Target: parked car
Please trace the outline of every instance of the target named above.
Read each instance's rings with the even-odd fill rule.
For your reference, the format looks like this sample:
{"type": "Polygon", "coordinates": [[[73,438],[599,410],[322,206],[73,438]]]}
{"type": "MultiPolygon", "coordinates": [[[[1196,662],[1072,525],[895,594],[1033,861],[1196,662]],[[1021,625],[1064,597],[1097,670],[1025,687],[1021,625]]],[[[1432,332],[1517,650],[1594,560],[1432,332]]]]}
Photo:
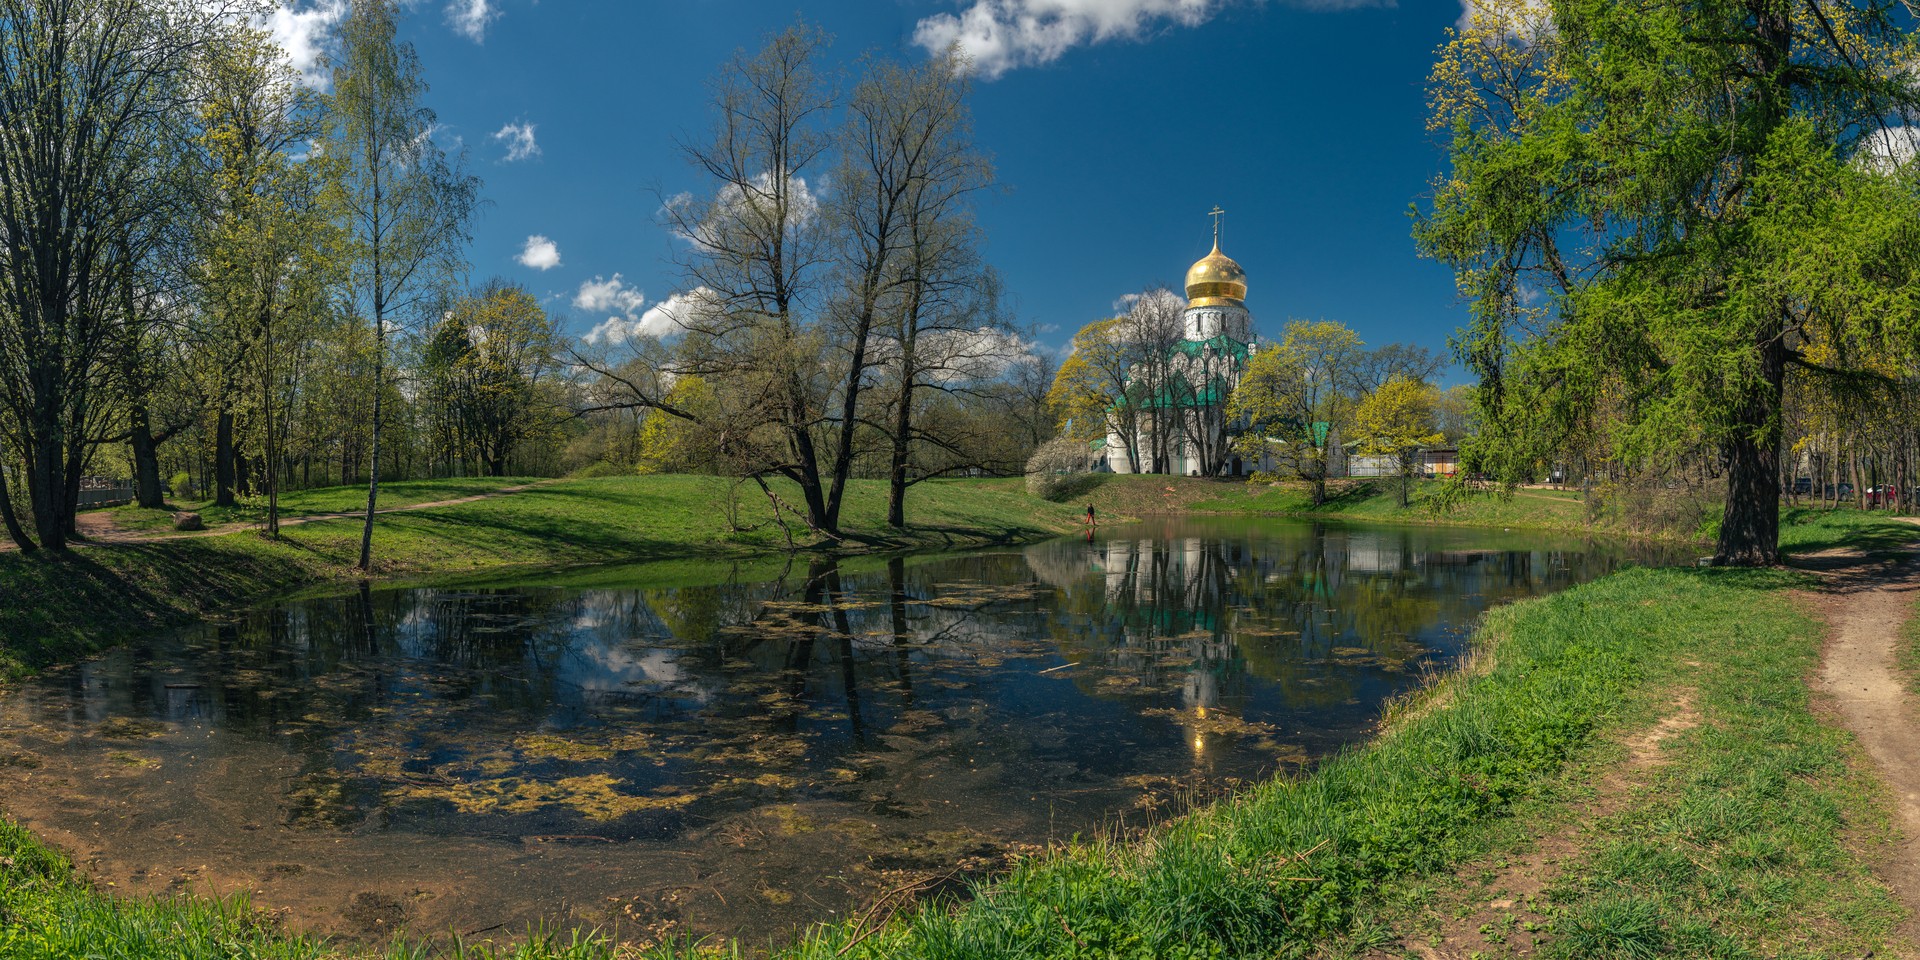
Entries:
{"type": "Polygon", "coordinates": [[[1800,477],[1793,482],[1791,490],[1792,494],[1796,496],[1810,496],[1813,489],[1813,480],[1809,477],[1800,477]]]}
{"type": "Polygon", "coordinates": [[[1872,508],[1897,508],[1901,502],[1899,489],[1891,485],[1883,485],[1869,488],[1866,492],[1867,505],[1872,508]]]}
{"type": "Polygon", "coordinates": [[[1842,482],[1836,486],[1830,484],[1824,487],[1821,495],[1822,499],[1842,501],[1852,500],[1855,489],[1851,483],[1842,482]]]}

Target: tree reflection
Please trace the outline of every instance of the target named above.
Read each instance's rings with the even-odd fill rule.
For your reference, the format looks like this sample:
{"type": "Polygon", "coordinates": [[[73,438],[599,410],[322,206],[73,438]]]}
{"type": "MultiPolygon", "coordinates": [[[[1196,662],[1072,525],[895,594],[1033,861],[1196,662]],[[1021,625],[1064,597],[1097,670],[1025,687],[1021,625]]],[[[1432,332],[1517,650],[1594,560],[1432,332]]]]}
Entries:
{"type": "Polygon", "coordinates": [[[152,639],[44,684],[46,714],[76,727],[134,715],[270,741],[298,758],[293,795],[333,804],[315,821],[336,825],[423,795],[486,810],[488,796],[545,798],[527,782],[597,784],[599,811],[646,808],[650,829],[669,830],[688,809],[710,817],[734,806],[806,797],[895,797],[906,782],[994,764],[1008,792],[1036,798],[1187,763],[1225,776],[1261,773],[1323,731],[1340,738],[1365,725],[1385,698],[1410,687],[1417,663],[1445,661],[1489,605],[1556,589],[1610,570],[1624,555],[1576,542],[1549,544],[1427,529],[1180,524],[1113,529],[1009,552],[881,560],[812,558],[771,579],[744,582],[728,568],[699,585],[571,588],[360,590],[345,598],[289,602],[179,637],[152,639]]]}

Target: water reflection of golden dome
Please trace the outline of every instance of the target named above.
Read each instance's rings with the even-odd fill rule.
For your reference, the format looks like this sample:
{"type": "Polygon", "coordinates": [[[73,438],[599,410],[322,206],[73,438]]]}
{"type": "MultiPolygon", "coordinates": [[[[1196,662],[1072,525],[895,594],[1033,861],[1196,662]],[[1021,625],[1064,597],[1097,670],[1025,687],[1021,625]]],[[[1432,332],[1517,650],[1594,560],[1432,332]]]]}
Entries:
{"type": "Polygon", "coordinates": [[[1245,272],[1235,261],[1221,253],[1217,240],[1212,252],[1195,263],[1188,272],[1186,278],[1186,292],[1191,306],[1240,305],[1245,298],[1247,289],[1245,272]]]}

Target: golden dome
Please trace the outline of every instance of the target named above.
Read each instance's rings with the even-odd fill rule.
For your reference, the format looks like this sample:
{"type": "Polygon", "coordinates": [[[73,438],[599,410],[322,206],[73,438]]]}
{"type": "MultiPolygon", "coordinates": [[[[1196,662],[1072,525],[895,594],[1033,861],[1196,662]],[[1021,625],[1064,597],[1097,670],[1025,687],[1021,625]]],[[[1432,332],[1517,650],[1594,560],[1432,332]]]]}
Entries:
{"type": "Polygon", "coordinates": [[[1245,300],[1247,288],[1245,271],[1235,261],[1221,253],[1216,239],[1212,252],[1195,263],[1186,274],[1186,292],[1191,306],[1239,305],[1245,300]]]}

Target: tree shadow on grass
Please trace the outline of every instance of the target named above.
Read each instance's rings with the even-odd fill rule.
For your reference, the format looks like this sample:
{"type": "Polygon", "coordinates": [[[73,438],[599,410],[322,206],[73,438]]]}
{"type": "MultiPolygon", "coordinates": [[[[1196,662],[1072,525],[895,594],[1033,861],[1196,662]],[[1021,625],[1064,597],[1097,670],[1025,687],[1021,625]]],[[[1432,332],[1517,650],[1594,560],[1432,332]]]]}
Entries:
{"type": "Polygon", "coordinates": [[[1374,481],[1364,481],[1349,484],[1339,488],[1329,488],[1327,499],[1318,507],[1313,509],[1324,511],[1344,511],[1368,502],[1379,493],[1379,484],[1374,481]]]}
{"type": "Polygon", "coordinates": [[[1082,499],[1092,494],[1112,480],[1113,474],[1094,473],[1072,475],[1056,484],[1044,499],[1057,503],[1068,503],[1082,499]]]}
{"type": "Polygon", "coordinates": [[[264,591],[302,586],[309,572],[289,555],[274,556],[275,551],[187,542],[168,544],[125,544],[103,549],[0,557],[0,583],[6,584],[10,602],[0,606],[0,646],[22,666],[32,669],[85,656],[143,630],[153,629],[183,618],[225,616],[229,608],[257,602],[264,591]]]}
{"type": "Polygon", "coordinates": [[[1920,538],[1920,526],[1911,525],[1884,515],[1852,510],[1832,510],[1809,508],[1793,508],[1783,512],[1781,518],[1781,548],[1783,553],[1798,557],[1833,549],[1856,548],[1869,555],[1880,556],[1901,553],[1920,538]]]}
{"type": "Polygon", "coordinates": [[[647,537],[628,526],[554,514],[518,512],[433,511],[409,516],[392,527],[397,536],[415,535],[440,540],[466,551],[491,556],[510,562],[538,563],[545,562],[578,563],[657,559],[692,556],[730,556],[758,546],[724,541],[693,544],[647,537]],[[520,548],[502,545],[510,539],[544,545],[519,559],[520,548]]]}

